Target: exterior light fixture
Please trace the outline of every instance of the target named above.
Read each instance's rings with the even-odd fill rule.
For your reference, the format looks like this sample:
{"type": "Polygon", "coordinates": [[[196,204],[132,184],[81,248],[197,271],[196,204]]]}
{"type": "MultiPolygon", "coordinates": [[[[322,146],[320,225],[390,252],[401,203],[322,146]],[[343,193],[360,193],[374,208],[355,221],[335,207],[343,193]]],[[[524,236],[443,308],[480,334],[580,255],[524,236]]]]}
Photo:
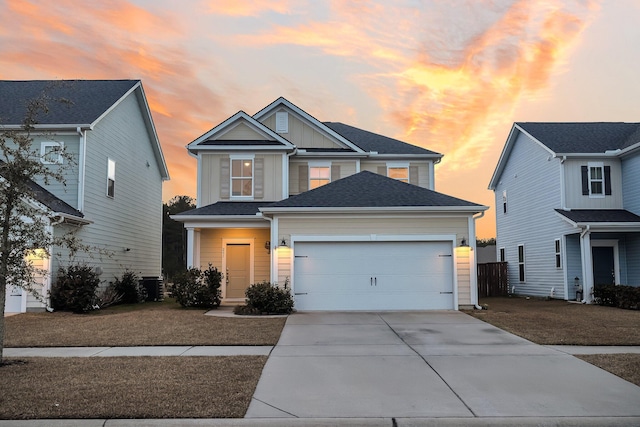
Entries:
{"type": "Polygon", "coordinates": [[[461,240],[460,247],[467,247],[468,245],[465,237],[464,236],[461,240]]]}
{"type": "Polygon", "coordinates": [[[287,247],[287,244],[285,238],[283,237],[281,241],[280,246],[285,247],[287,247]]]}

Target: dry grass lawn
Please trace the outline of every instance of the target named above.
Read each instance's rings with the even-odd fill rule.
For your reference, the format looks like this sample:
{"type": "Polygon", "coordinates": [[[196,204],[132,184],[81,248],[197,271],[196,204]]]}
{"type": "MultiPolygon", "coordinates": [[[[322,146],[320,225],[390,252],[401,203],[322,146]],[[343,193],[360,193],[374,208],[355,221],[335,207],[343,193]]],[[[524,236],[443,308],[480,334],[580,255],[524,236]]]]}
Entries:
{"type": "Polygon", "coordinates": [[[468,312],[470,315],[536,343],[547,345],[640,345],[640,311],[593,305],[576,304],[558,300],[527,299],[518,297],[481,298],[480,305],[488,304],[488,310],[468,312]]]}
{"type": "Polygon", "coordinates": [[[164,302],[151,302],[130,306],[117,306],[86,314],[74,314],[65,312],[41,313],[26,313],[5,318],[6,333],[5,340],[5,347],[97,346],[145,346],[168,345],[276,345],[285,322],[286,318],[224,318],[203,315],[207,310],[199,309],[184,309],[170,299],[164,302]]]}
{"type": "Polygon", "coordinates": [[[640,386],[640,354],[595,354],[593,355],[578,355],[577,357],[612,373],[628,381],[640,386]]]}
{"type": "Polygon", "coordinates": [[[267,357],[263,356],[237,356],[233,357],[152,357],[74,358],[28,358],[24,364],[11,364],[0,367],[0,419],[123,418],[219,418],[244,417],[267,357]]]}

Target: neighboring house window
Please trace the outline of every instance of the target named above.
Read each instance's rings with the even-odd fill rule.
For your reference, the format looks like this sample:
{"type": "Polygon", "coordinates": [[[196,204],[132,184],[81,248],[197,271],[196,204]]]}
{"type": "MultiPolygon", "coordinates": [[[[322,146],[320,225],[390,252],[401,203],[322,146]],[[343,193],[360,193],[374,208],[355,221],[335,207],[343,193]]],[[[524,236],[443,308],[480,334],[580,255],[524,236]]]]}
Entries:
{"type": "Polygon", "coordinates": [[[405,162],[398,163],[394,162],[387,162],[387,168],[386,175],[390,178],[392,178],[403,182],[410,183],[409,168],[409,164],[405,162]]]}
{"type": "Polygon", "coordinates": [[[231,197],[253,197],[253,159],[248,158],[231,159],[231,197]]]}
{"type": "Polygon", "coordinates": [[[500,248],[499,251],[499,261],[501,262],[505,262],[505,248],[500,248]]]}
{"type": "Polygon", "coordinates": [[[44,164],[63,164],[63,158],[62,154],[64,149],[64,144],[61,142],[41,142],[41,162],[44,164]]]}
{"type": "Polygon", "coordinates": [[[276,112],[276,133],[289,133],[289,131],[288,112],[284,111],[279,111],[281,112],[276,112]]]}
{"type": "Polygon", "coordinates": [[[518,245],[518,261],[519,281],[521,282],[525,282],[525,252],[524,245],[518,245]]]}
{"type": "Polygon", "coordinates": [[[329,183],[330,182],[331,166],[309,166],[309,190],[313,189],[329,183]]]}
{"type": "Polygon", "coordinates": [[[107,182],[107,196],[114,198],[115,194],[115,168],[116,164],[114,160],[108,159],[107,182]]]}
{"type": "Polygon", "coordinates": [[[506,214],[507,212],[507,191],[505,190],[504,189],[502,194],[503,206],[503,213],[506,214]]]}
{"type": "Polygon", "coordinates": [[[611,166],[604,166],[602,162],[589,162],[587,166],[581,166],[582,182],[582,194],[597,198],[612,194],[611,187],[611,166]]]}
{"type": "Polygon", "coordinates": [[[561,243],[560,239],[556,239],[555,242],[555,265],[557,269],[558,269],[562,268],[561,257],[561,243]]]}

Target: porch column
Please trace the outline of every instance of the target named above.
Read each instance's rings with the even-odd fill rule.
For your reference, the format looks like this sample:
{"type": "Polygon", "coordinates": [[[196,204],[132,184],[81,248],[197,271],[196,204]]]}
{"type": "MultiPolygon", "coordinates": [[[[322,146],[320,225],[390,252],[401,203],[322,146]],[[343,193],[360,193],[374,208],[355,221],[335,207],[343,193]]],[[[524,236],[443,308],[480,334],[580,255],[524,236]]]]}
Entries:
{"type": "Polygon", "coordinates": [[[591,252],[590,232],[587,228],[580,235],[580,241],[582,265],[583,286],[583,298],[587,303],[591,303],[593,299],[593,268],[591,252]]]}
{"type": "Polygon", "coordinates": [[[194,267],[199,268],[200,250],[200,231],[192,227],[186,227],[187,232],[186,257],[186,265],[188,269],[194,267]]]}

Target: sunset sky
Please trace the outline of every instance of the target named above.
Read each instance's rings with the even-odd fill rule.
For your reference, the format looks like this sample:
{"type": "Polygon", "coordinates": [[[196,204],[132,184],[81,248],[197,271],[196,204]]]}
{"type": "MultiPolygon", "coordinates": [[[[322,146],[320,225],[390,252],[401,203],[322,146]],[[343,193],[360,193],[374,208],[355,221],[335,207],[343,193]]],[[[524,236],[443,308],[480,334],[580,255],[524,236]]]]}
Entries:
{"type": "Polygon", "coordinates": [[[187,143],[241,109],[252,115],[281,95],[321,121],[338,121],[409,142],[446,155],[436,169],[436,191],[493,207],[478,223],[478,238],[495,237],[495,215],[493,197],[487,186],[513,121],[615,121],[640,122],[640,0],[591,1],[529,0],[354,1],[282,0],[115,0],[111,1],[49,0],[0,0],[0,80],[58,79],[142,79],[172,179],[163,185],[165,202],[175,195],[196,195],[196,163],[184,148],[187,143]]]}

